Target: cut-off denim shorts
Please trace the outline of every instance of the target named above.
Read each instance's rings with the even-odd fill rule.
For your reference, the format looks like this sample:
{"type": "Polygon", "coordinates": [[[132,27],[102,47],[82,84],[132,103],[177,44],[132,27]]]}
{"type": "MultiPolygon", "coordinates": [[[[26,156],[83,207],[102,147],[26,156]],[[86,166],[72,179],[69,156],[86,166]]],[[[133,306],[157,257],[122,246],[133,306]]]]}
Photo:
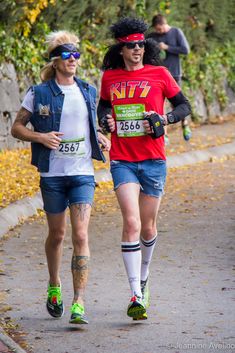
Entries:
{"type": "Polygon", "coordinates": [[[44,210],[49,213],[53,213],[54,214],[63,212],[69,206],[73,204],[88,204],[92,205],[94,197],[95,184],[94,175],[77,175],[75,176],[65,176],[45,177],[41,177],[40,181],[40,185],[42,197],[44,205],[44,210]]]}
{"type": "Polygon", "coordinates": [[[112,175],[114,186],[115,191],[120,185],[128,183],[136,183],[140,185],[140,191],[147,195],[155,197],[161,197],[164,193],[164,187],[166,179],[167,169],[165,160],[154,159],[152,160],[147,160],[139,162],[132,162],[113,160],[110,163],[110,170],[112,175]]]}

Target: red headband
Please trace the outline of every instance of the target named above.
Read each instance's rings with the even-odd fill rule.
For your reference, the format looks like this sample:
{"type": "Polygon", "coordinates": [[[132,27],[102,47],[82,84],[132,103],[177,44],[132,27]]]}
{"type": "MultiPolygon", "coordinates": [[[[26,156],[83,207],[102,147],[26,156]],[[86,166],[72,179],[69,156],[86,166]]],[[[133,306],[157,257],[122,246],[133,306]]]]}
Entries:
{"type": "Polygon", "coordinates": [[[120,42],[130,42],[135,41],[144,40],[145,38],[143,33],[134,33],[136,34],[131,34],[127,36],[119,38],[117,38],[117,41],[120,42]]]}

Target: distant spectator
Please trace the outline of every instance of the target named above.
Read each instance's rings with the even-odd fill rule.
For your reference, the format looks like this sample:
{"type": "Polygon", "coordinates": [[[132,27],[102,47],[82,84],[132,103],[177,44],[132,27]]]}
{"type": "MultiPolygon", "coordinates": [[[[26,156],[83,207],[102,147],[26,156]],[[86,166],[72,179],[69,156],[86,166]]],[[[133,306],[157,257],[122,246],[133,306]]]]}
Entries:
{"type": "MultiPolygon", "coordinates": [[[[166,18],[160,14],[156,14],[152,19],[152,26],[155,31],[150,33],[146,38],[151,38],[155,40],[158,44],[160,50],[164,51],[165,55],[164,54],[163,64],[167,67],[177,83],[181,85],[182,76],[182,72],[180,60],[180,54],[187,55],[190,50],[189,45],[185,36],[181,29],[175,27],[171,27],[167,22],[166,18]]],[[[186,141],[190,139],[192,134],[191,130],[186,119],[183,119],[182,122],[183,136],[186,141]]]]}

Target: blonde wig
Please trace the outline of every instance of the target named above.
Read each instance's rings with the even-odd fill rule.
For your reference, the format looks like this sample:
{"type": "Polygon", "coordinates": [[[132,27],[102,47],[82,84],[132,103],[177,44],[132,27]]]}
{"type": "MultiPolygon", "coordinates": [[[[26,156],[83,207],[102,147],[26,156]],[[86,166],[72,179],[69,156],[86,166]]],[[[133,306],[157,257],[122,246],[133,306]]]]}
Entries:
{"type": "MultiPolygon", "coordinates": [[[[47,53],[48,59],[50,54],[57,46],[67,43],[71,43],[78,47],[79,39],[74,33],[73,33],[63,30],[59,31],[57,31],[49,33],[46,38],[46,42],[48,46],[47,53]]],[[[55,57],[51,59],[49,63],[48,63],[42,68],[40,73],[40,77],[43,82],[47,81],[55,77],[55,62],[58,58],[59,57],[55,57]]]]}

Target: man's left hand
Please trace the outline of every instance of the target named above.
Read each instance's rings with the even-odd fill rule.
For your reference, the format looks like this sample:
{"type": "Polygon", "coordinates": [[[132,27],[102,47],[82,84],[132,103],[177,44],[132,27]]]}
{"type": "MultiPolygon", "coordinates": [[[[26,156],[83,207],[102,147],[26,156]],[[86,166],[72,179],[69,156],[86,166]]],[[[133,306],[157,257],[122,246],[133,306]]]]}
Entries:
{"type": "Polygon", "coordinates": [[[165,115],[160,115],[157,113],[153,111],[149,111],[144,113],[144,118],[143,125],[148,135],[149,134],[150,134],[152,138],[157,138],[162,136],[163,134],[164,136],[164,131],[163,126],[167,124],[167,116],[165,115]]]}
{"type": "MultiPolygon", "coordinates": [[[[152,126],[150,126],[150,124],[148,120],[143,120],[143,125],[147,133],[148,134],[152,134],[153,132],[152,126]]],[[[158,115],[161,117],[161,121],[162,125],[166,125],[168,124],[167,117],[166,115],[158,115]]],[[[156,112],[154,111],[149,111],[144,113],[145,117],[148,117],[148,115],[156,114],[156,112]]]]}

